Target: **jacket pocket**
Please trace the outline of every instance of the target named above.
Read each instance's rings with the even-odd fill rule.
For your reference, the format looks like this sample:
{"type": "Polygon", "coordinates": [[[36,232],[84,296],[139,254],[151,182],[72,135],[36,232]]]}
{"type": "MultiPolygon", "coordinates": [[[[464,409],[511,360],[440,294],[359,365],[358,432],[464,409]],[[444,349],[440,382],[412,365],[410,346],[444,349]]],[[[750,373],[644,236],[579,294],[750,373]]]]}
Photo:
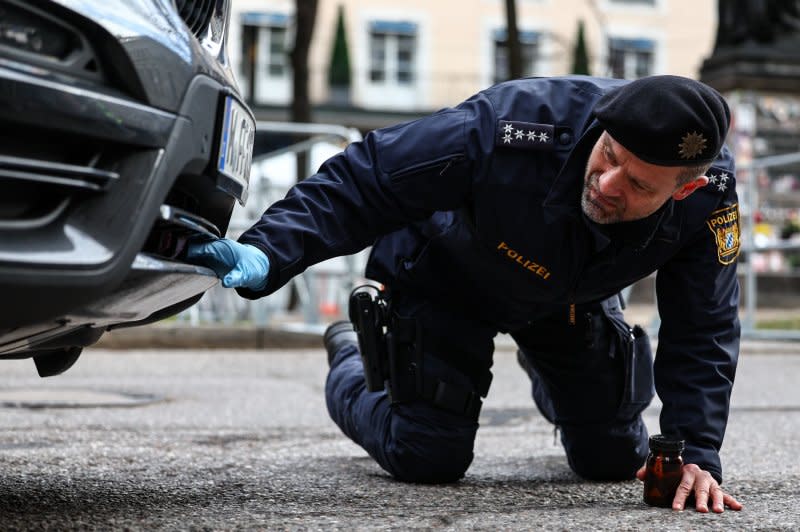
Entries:
{"type": "Polygon", "coordinates": [[[453,153],[407,166],[394,171],[389,174],[391,181],[394,183],[416,176],[427,174],[431,176],[442,176],[455,165],[464,162],[465,158],[463,153],[453,153]]]}
{"type": "Polygon", "coordinates": [[[653,370],[653,354],[649,336],[643,328],[636,324],[631,328],[625,320],[620,307],[618,298],[614,296],[603,301],[602,306],[607,319],[613,331],[609,353],[611,357],[620,359],[622,384],[622,393],[617,414],[618,420],[625,421],[631,420],[640,414],[651,402],[655,394],[653,370]]]}
{"type": "Polygon", "coordinates": [[[450,211],[463,207],[470,197],[472,184],[472,174],[467,160],[461,153],[453,153],[403,167],[389,174],[389,186],[397,201],[402,204],[408,217],[414,219],[428,218],[433,211],[450,211]]]}
{"type": "Polygon", "coordinates": [[[651,402],[655,394],[653,372],[653,354],[649,336],[645,330],[636,324],[621,341],[624,372],[624,386],[618,416],[620,420],[630,420],[640,414],[651,402]]]}

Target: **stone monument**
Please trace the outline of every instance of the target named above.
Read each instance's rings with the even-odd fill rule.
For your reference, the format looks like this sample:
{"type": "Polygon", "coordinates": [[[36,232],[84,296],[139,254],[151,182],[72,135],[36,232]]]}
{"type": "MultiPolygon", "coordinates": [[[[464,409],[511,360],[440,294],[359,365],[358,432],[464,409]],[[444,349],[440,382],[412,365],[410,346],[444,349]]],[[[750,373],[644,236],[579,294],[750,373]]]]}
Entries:
{"type": "MultiPolygon", "coordinates": [[[[751,158],[800,152],[800,0],[718,0],[718,28],[713,54],[703,62],[700,72],[700,79],[723,93],[731,105],[734,117],[730,143],[736,152],[738,165],[749,163],[751,158]]],[[[796,202],[792,195],[780,194],[797,188],[800,196],[800,165],[796,164],[768,170],[773,181],[783,179],[776,190],[765,190],[766,196],[775,191],[773,203],[796,202]],[[791,185],[792,175],[798,182],[791,185]]]]}
{"type": "MultiPolygon", "coordinates": [[[[800,151],[800,0],[718,0],[718,28],[713,54],[703,62],[699,78],[725,95],[734,108],[734,132],[742,133],[742,126],[755,135],[752,155],[759,157],[800,151]],[[752,119],[744,119],[752,113],[752,119]],[[736,124],[737,115],[741,120],[736,124]]],[[[746,152],[736,156],[749,156],[746,152]]]]}
{"type": "Polygon", "coordinates": [[[722,92],[743,89],[800,93],[800,0],[718,0],[718,28],[714,51],[701,67],[701,79],[722,92]]]}
{"type": "MultiPolygon", "coordinates": [[[[771,156],[789,156],[800,152],[800,0],[718,0],[718,27],[713,53],[702,63],[699,79],[720,91],[731,104],[733,119],[728,145],[735,151],[739,169],[737,177],[743,226],[743,241],[752,245],[767,246],[759,252],[745,253],[744,259],[758,274],[758,293],[797,293],[798,286],[787,287],[783,285],[796,277],[800,263],[800,241],[789,242],[786,229],[800,220],[800,162],[788,162],[751,171],[747,168],[753,160],[771,156]],[[770,285],[777,282],[783,287],[770,289],[770,285]]],[[[755,296],[754,288],[745,291],[755,296]]]]}

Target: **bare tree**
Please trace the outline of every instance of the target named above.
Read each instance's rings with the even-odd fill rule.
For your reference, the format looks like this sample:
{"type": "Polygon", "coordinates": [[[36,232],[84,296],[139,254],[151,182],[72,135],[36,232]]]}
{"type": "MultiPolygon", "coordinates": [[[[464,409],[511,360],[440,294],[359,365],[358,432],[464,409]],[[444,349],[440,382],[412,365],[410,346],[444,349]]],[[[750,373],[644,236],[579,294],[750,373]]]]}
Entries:
{"type": "MultiPolygon", "coordinates": [[[[308,59],[317,13],[317,0],[295,0],[295,42],[290,54],[293,76],[293,93],[290,111],[290,118],[292,122],[307,123],[312,121],[309,85],[309,70],[308,59]]],[[[296,155],[296,174],[298,182],[308,176],[309,158],[307,153],[303,152],[296,155]]],[[[288,309],[295,309],[300,301],[294,284],[292,284],[288,305],[288,309]]],[[[298,138],[294,141],[299,142],[302,138],[298,138]]]]}
{"type": "Polygon", "coordinates": [[[516,0],[506,0],[507,36],[508,63],[510,79],[516,79],[522,77],[523,73],[522,68],[522,59],[521,48],[517,23],[516,4],[516,0]]]}
{"type": "Polygon", "coordinates": [[[317,9],[317,0],[295,0],[296,12],[296,26],[294,46],[290,53],[293,76],[293,95],[291,107],[291,121],[296,122],[311,122],[311,107],[309,91],[309,74],[308,57],[316,19],[317,9]]]}
{"type": "MultiPolygon", "coordinates": [[[[300,123],[307,123],[312,121],[309,87],[309,72],[308,57],[313,34],[317,10],[317,0],[295,0],[295,43],[290,53],[290,57],[293,75],[293,93],[290,111],[290,121],[300,123]]],[[[297,181],[304,179],[308,172],[308,158],[306,153],[298,153],[296,159],[296,171],[297,181]]],[[[302,138],[296,138],[298,143],[302,138]]]]}

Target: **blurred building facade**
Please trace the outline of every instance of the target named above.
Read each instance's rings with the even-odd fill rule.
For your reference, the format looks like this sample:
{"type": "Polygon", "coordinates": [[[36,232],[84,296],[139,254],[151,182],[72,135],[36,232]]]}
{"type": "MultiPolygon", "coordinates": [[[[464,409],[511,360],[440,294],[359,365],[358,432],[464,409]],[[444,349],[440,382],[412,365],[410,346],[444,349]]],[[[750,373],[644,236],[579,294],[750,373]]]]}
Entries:
{"type": "MultiPolygon", "coordinates": [[[[370,129],[454,104],[508,76],[505,0],[320,0],[309,61],[314,120],[370,129]],[[340,11],[343,17],[349,62],[350,83],[345,87],[330,87],[329,73],[340,11]]],[[[696,78],[701,65],[713,48],[717,21],[716,0],[517,0],[517,21],[526,75],[563,75],[571,73],[574,46],[582,20],[591,74],[629,78],[668,73],[696,78]]],[[[262,119],[286,119],[286,109],[291,97],[291,70],[287,52],[293,41],[293,0],[233,0],[229,55],[245,92],[262,119]]]]}

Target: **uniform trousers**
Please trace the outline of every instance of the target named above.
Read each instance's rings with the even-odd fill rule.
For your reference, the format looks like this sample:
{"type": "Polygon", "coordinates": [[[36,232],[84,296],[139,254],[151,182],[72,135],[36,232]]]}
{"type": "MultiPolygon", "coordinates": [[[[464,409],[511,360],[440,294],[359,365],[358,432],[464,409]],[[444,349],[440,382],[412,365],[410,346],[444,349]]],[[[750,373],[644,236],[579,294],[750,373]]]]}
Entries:
{"type": "MultiPolygon", "coordinates": [[[[652,355],[648,346],[632,349],[632,336],[615,297],[600,303],[565,308],[510,334],[519,347],[518,359],[531,381],[532,398],[542,415],[559,428],[569,467],[581,477],[592,480],[632,479],[637,469],[643,465],[648,451],[648,434],[640,415],[653,397],[652,355]]],[[[348,437],[363,448],[383,469],[401,481],[426,483],[455,482],[464,476],[473,459],[474,442],[479,425],[477,416],[443,409],[423,397],[393,403],[386,391],[367,392],[363,368],[356,343],[343,345],[333,357],[325,388],[327,408],[332,419],[348,437]]],[[[399,316],[416,318],[420,325],[425,379],[438,379],[456,386],[476,388],[489,377],[497,328],[489,323],[462,314],[457,310],[418,298],[394,294],[391,306],[399,316]]]]}

